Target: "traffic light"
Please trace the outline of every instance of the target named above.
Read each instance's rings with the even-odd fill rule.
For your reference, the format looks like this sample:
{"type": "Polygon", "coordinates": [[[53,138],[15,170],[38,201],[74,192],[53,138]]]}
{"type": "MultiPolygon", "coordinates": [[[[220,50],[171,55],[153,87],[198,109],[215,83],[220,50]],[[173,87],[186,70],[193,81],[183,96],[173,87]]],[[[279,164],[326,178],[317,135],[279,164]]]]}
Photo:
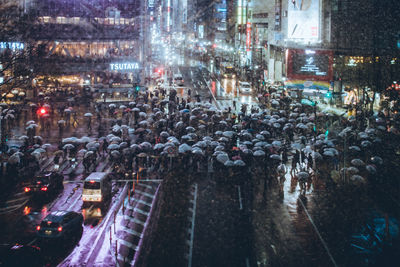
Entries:
{"type": "Polygon", "coordinates": [[[137,84],[135,88],[136,92],[139,92],[140,88],[139,84],[138,86],[137,84]]]}
{"type": "Polygon", "coordinates": [[[332,92],[327,92],[325,95],[326,98],[331,98],[332,96],[332,92]]]}
{"type": "Polygon", "coordinates": [[[43,107],[42,107],[40,108],[39,108],[37,112],[39,116],[43,116],[43,115],[47,114],[47,110],[43,107]]]}

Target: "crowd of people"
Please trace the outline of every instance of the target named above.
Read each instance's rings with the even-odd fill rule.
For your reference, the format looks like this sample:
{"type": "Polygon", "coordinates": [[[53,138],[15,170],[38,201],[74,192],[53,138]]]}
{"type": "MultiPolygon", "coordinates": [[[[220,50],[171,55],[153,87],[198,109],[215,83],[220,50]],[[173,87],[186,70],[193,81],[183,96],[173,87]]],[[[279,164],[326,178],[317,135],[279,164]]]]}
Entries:
{"type": "Polygon", "coordinates": [[[38,128],[50,129],[54,119],[58,118],[59,139],[58,150],[53,153],[59,164],[61,159],[68,160],[81,158],[86,172],[90,172],[103,157],[107,157],[114,166],[114,171],[122,174],[129,172],[142,172],[142,176],[161,177],[175,166],[180,166],[192,173],[212,173],[216,180],[223,182],[242,182],[250,177],[256,177],[256,181],[264,181],[265,189],[271,180],[282,184],[288,172],[295,187],[298,181],[303,194],[315,179],[324,179],[329,181],[365,184],[379,169],[387,155],[395,153],[399,149],[398,136],[399,119],[396,113],[389,116],[382,114],[370,116],[367,124],[360,122],[361,116],[347,118],[317,111],[286,96],[274,94],[265,108],[243,108],[239,110],[219,110],[209,101],[200,102],[200,97],[192,97],[191,92],[187,92],[187,97],[179,96],[175,89],[166,90],[161,88],[150,91],[140,92],[133,101],[126,104],[91,103],[82,109],[70,102],[55,108],[51,101],[51,96],[47,96],[39,105],[32,103],[28,111],[22,107],[10,107],[3,105],[2,113],[5,119],[2,124],[5,133],[10,131],[19,124],[13,124],[23,112],[32,112],[23,116],[26,120],[26,135],[19,137],[23,144],[20,148],[10,148],[2,154],[8,159],[7,170],[2,171],[11,175],[29,162],[34,162],[33,172],[37,170],[41,158],[52,149],[52,145],[43,143],[43,138],[37,135],[38,128]],[[77,121],[86,123],[87,133],[82,137],[65,137],[64,129],[76,127],[77,121]],[[41,107],[48,107],[50,112],[45,116],[37,116],[36,111],[41,107]],[[36,116],[39,122],[32,120],[36,116]]]}

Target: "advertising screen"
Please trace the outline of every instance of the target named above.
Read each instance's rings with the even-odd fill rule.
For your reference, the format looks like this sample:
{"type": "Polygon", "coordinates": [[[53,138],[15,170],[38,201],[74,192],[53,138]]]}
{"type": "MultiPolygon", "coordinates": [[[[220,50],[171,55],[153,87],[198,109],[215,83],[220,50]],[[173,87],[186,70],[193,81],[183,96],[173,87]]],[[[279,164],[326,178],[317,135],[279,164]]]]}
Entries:
{"type": "Polygon", "coordinates": [[[315,81],[331,81],[333,78],[333,52],[329,50],[309,50],[291,49],[287,49],[287,78],[292,79],[303,79],[315,81]]]}
{"type": "Polygon", "coordinates": [[[288,0],[288,39],[312,39],[319,40],[319,31],[320,9],[320,0],[288,0]]]}
{"type": "Polygon", "coordinates": [[[293,74],[302,75],[326,76],[328,72],[329,62],[329,55],[319,54],[308,55],[306,54],[293,54],[293,74]]]}

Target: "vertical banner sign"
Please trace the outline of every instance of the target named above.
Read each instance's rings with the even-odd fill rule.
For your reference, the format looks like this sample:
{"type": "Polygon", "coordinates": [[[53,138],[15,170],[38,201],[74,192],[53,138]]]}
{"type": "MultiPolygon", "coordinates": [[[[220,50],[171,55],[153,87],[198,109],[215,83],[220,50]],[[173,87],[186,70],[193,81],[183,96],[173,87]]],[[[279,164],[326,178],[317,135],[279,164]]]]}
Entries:
{"type": "Polygon", "coordinates": [[[249,22],[247,22],[246,29],[246,51],[250,51],[251,45],[251,23],[249,22]]]}
{"type": "Polygon", "coordinates": [[[312,39],[316,41],[320,38],[319,34],[320,10],[320,0],[288,0],[288,39],[312,39]]]}
{"type": "Polygon", "coordinates": [[[183,8],[182,22],[183,24],[187,24],[187,0],[182,0],[182,10],[183,8]]]}
{"type": "Polygon", "coordinates": [[[171,22],[171,0],[168,0],[167,5],[167,32],[171,31],[170,30],[171,22]]]}

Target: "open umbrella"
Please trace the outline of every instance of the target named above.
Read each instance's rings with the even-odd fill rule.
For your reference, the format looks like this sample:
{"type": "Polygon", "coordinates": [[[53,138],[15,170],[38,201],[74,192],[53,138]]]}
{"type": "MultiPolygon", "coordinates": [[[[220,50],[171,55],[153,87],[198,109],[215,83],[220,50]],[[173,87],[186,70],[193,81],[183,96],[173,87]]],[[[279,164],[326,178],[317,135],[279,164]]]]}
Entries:
{"type": "Polygon", "coordinates": [[[219,162],[224,164],[225,162],[229,160],[228,154],[224,152],[220,153],[218,156],[217,154],[216,160],[219,162]]]}
{"type": "Polygon", "coordinates": [[[75,145],[69,144],[65,144],[63,147],[64,150],[68,150],[76,148],[73,146],[75,145]]]}
{"type": "Polygon", "coordinates": [[[245,162],[241,160],[235,160],[234,162],[234,166],[238,166],[241,167],[246,166],[245,162]]]}
{"type": "Polygon", "coordinates": [[[120,148],[118,144],[111,144],[109,145],[108,145],[107,149],[110,150],[118,150],[120,148]]]}
{"type": "Polygon", "coordinates": [[[85,113],[84,116],[87,117],[91,117],[94,115],[91,113],[85,113]]]}
{"type": "Polygon", "coordinates": [[[184,153],[188,152],[192,150],[192,147],[186,144],[181,144],[178,149],[179,154],[180,153],[184,153]]]}
{"type": "Polygon", "coordinates": [[[254,152],[253,155],[257,157],[260,157],[265,156],[265,152],[261,150],[258,150],[254,152]]]}
{"type": "Polygon", "coordinates": [[[351,159],[351,164],[358,167],[360,166],[364,166],[366,164],[360,159],[353,159],[352,161],[351,159]]]}
{"type": "Polygon", "coordinates": [[[375,166],[371,165],[368,165],[365,167],[368,172],[372,174],[376,174],[377,171],[375,166]]]}
{"type": "Polygon", "coordinates": [[[365,184],[366,182],[366,181],[362,176],[358,175],[353,175],[350,177],[350,181],[355,184],[365,184]]]}
{"type": "Polygon", "coordinates": [[[228,161],[225,161],[224,166],[228,167],[232,167],[235,166],[234,162],[230,160],[226,160],[228,161]]]}
{"type": "Polygon", "coordinates": [[[121,155],[119,151],[117,150],[113,150],[112,152],[111,150],[111,155],[113,158],[117,158],[121,155]]]}
{"type": "Polygon", "coordinates": [[[383,159],[381,157],[377,156],[373,156],[372,158],[371,156],[371,161],[372,163],[380,165],[383,164],[383,159]]]}
{"type": "Polygon", "coordinates": [[[277,154],[273,154],[269,156],[271,157],[269,158],[276,160],[280,160],[278,161],[282,160],[281,156],[277,154]]]}
{"type": "Polygon", "coordinates": [[[305,172],[301,172],[297,173],[297,175],[298,179],[303,180],[304,180],[308,179],[309,175],[309,173],[305,172]]]}

